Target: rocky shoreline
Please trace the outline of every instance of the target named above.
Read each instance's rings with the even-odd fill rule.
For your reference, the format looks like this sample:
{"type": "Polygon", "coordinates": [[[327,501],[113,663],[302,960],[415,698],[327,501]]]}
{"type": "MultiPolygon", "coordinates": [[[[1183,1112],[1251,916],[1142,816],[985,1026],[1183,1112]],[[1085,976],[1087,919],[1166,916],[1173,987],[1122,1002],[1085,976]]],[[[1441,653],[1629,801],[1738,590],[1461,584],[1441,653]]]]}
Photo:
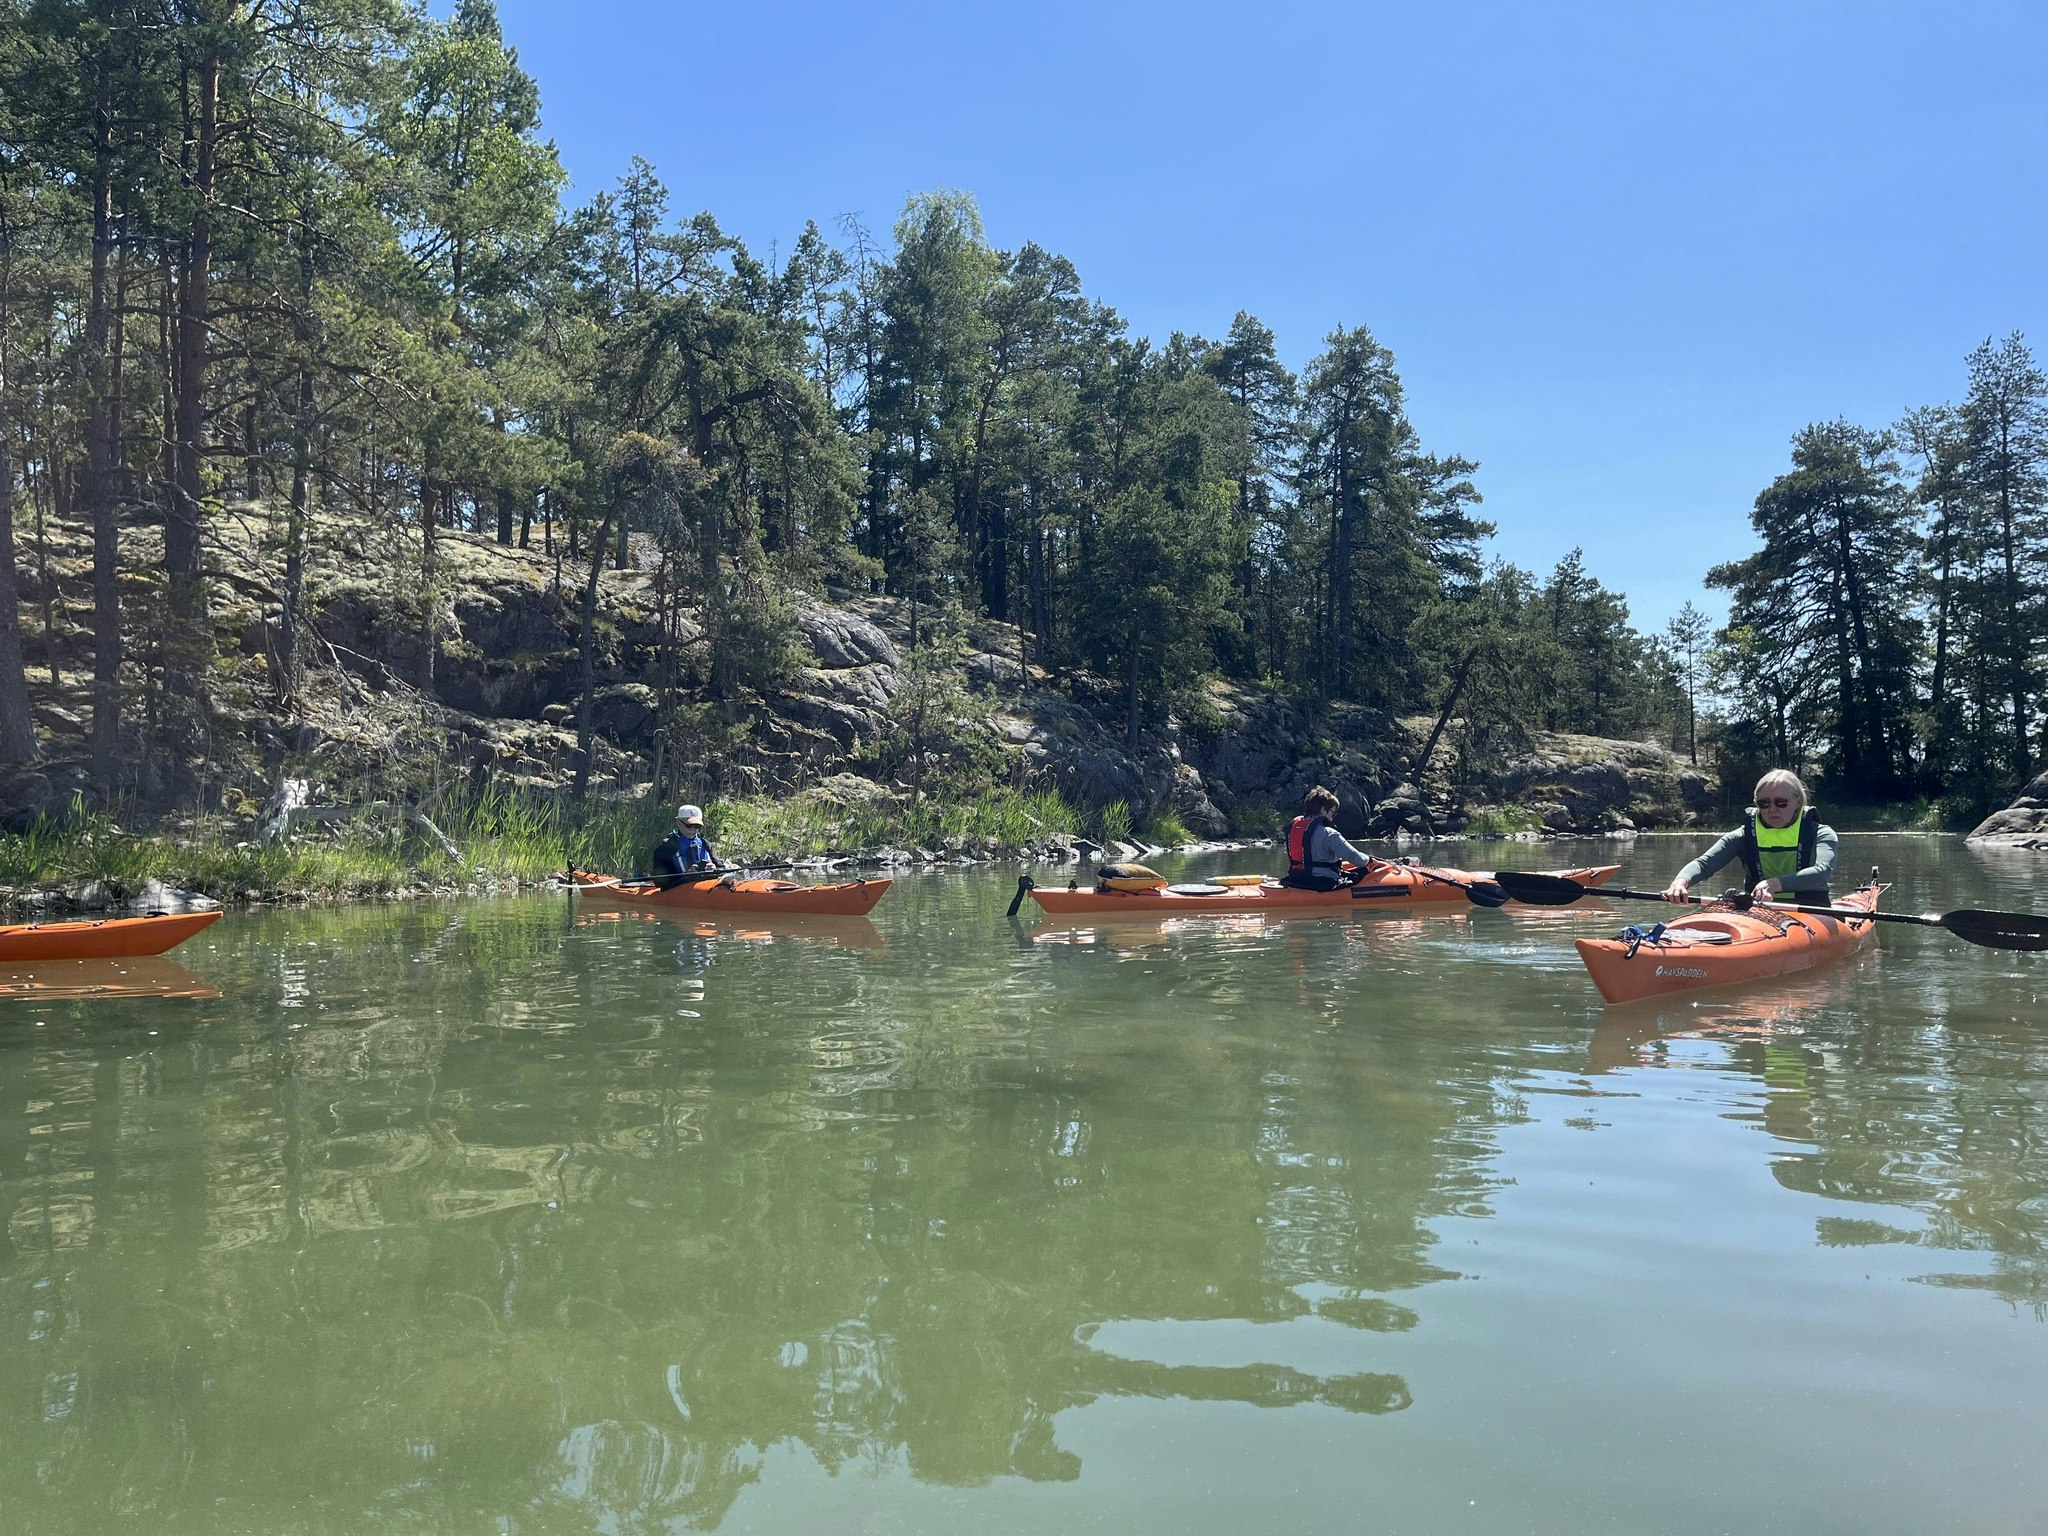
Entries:
{"type": "MultiPolygon", "coordinates": [[[[1346,803],[1338,825],[1350,836],[1495,830],[1602,831],[1684,824],[1716,803],[1711,779],[1657,745],[1531,732],[1524,749],[1487,766],[1460,765],[1457,721],[1419,774],[1412,767],[1434,723],[1336,703],[1313,709],[1278,691],[1217,681],[1159,723],[1129,734],[1119,684],[1074,670],[1051,676],[1028,659],[1028,638],[1004,622],[967,623],[940,659],[911,645],[915,616],[905,599],[822,591],[791,596],[802,656],[763,685],[714,701],[695,672],[698,619],[664,602],[645,559],[599,573],[589,700],[590,762],[583,760],[580,583],[586,574],[553,553],[448,530],[441,547],[443,599],[432,627],[349,526],[318,524],[307,579],[316,617],[310,671],[291,709],[277,706],[270,670],[277,638],[275,555],[260,536],[270,510],[252,502],[212,519],[218,666],[207,761],[171,772],[138,741],[122,812],[255,813],[289,776],[307,779],[334,800],[413,800],[454,780],[528,794],[563,795],[585,766],[593,796],[794,794],[825,781],[865,780],[876,797],[903,793],[904,765],[877,766],[877,745],[903,736],[908,690],[933,685],[951,712],[949,748],[980,752],[990,782],[1050,788],[1084,811],[1122,801],[1135,828],[1169,816],[1199,838],[1272,834],[1311,784],[1327,783],[1346,803]]],[[[15,818],[99,803],[87,770],[90,545],[85,528],[57,522],[48,531],[48,593],[32,577],[23,601],[53,616],[23,637],[44,760],[0,783],[0,801],[15,818]]],[[[144,528],[134,553],[151,560],[144,528]]]]}

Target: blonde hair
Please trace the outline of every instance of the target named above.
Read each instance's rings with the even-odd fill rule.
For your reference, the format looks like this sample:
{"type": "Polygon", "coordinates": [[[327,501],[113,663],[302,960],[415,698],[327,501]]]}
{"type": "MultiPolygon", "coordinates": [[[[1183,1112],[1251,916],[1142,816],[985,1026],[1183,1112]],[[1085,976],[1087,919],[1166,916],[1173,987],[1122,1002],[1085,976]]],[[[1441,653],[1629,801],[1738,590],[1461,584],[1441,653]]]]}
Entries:
{"type": "Polygon", "coordinates": [[[1759,800],[1770,790],[1788,791],[1796,797],[1798,809],[1804,810],[1808,804],[1809,799],[1806,787],[1800,778],[1789,770],[1777,769],[1766,773],[1759,779],[1753,791],[1753,798],[1759,800]]]}

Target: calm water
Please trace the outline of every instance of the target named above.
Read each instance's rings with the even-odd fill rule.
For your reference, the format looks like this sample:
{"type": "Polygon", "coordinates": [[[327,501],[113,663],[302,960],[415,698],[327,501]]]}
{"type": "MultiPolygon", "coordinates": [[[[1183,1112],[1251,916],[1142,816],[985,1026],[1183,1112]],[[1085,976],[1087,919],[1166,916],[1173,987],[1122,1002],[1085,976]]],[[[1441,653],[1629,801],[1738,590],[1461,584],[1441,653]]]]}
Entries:
{"type": "MultiPolygon", "coordinates": [[[[1655,910],[1633,904],[1049,929],[1004,921],[1008,874],[911,876],[865,921],[772,932],[575,912],[564,898],[226,919],[145,979],[218,996],[0,1002],[0,1529],[31,1531],[891,1531],[2038,1532],[2048,1520],[2048,957],[1999,954],[1896,925],[1855,960],[1784,986],[1606,1010],[1567,945],[1655,910]]],[[[1843,866],[1885,865],[1897,910],[2035,907],[2048,860],[1976,856],[1954,841],[1848,837],[1843,866]]],[[[1520,866],[1619,857],[1629,884],[1661,884],[1695,841],[1466,850],[1520,866]]],[[[1252,852],[1187,869],[1257,868],[1252,852]]]]}

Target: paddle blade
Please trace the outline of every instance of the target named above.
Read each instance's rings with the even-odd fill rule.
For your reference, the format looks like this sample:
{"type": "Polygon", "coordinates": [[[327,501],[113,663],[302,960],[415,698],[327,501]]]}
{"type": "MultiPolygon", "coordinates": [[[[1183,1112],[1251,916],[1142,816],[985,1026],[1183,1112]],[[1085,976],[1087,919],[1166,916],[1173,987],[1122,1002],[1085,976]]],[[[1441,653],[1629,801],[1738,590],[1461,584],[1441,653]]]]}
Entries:
{"type": "Polygon", "coordinates": [[[1475,905],[1487,908],[1498,908],[1504,906],[1510,899],[1508,892],[1492,880],[1478,880],[1465,887],[1468,900],[1475,905]]]}
{"type": "Polygon", "coordinates": [[[1941,916],[1939,920],[1941,926],[1965,941],[1984,947],[2018,951],[2048,951],[2048,919],[2021,913],[1974,909],[1960,909],[1941,916]]]}
{"type": "Polygon", "coordinates": [[[1532,872],[1502,870],[1493,875],[1492,881],[1508,898],[1531,905],[1548,906],[1562,906],[1571,904],[1587,894],[1587,888],[1565,877],[1532,872]]]}
{"type": "Polygon", "coordinates": [[[1019,877],[1015,895],[1006,912],[1006,917],[1015,918],[1026,895],[1035,885],[1030,876],[1023,875],[1019,877]]]}

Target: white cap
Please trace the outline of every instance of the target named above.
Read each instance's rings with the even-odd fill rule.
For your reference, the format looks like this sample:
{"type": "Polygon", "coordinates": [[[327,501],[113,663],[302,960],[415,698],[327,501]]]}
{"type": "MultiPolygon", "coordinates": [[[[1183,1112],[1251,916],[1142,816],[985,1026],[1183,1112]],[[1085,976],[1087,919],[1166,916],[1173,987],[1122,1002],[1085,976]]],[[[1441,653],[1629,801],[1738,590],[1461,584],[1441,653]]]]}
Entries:
{"type": "Polygon", "coordinates": [[[703,820],[703,813],[700,807],[693,804],[684,804],[677,811],[675,820],[679,825],[701,824],[703,820]]]}

